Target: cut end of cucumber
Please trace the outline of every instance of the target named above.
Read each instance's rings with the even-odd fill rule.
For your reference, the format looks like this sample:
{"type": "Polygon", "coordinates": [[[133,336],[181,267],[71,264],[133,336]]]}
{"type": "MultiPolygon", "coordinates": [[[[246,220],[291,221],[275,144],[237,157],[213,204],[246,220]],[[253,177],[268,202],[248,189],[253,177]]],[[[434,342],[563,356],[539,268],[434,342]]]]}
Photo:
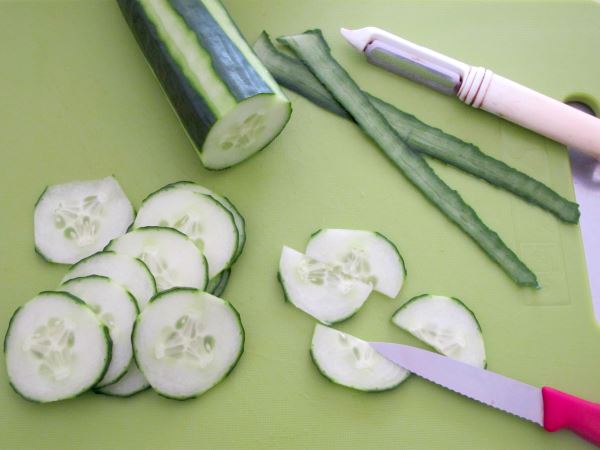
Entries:
{"type": "Polygon", "coordinates": [[[397,386],[407,378],[409,372],[386,359],[375,351],[367,342],[329,327],[317,324],[314,331],[311,348],[311,354],[313,361],[321,373],[331,381],[337,384],[361,391],[382,391],[391,389],[397,386]]]}
{"type": "Polygon", "coordinates": [[[269,144],[283,129],[291,116],[291,104],[284,96],[269,94],[259,94],[245,100],[221,118],[211,129],[207,136],[200,153],[200,157],[206,168],[216,170],[224,169],[234,165],[248,158],[269,144]]]}

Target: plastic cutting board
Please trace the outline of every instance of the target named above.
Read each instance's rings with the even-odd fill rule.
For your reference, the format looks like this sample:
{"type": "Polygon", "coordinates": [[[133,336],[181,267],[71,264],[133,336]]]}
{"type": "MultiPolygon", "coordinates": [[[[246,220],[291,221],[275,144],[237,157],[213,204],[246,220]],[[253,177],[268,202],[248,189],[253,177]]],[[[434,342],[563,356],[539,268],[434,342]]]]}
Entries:
{"type": "MultiPolygon", "coordinates": [[[[4,333],[12,310],[42,290],[55,288],[67,268],[45,263],[33,252],[32,207],[46,184],[116,175],[136,207],[148,193],[169,182],[188,178],[229,196],[247,218],[248,243],[224,295],[240,310],[247,334],[246,352],[237,368],[222,384],[196,400],[177,403],[148,391],[127,400],[88,394],[71,401],[39,406],[21,399],[8,386],[2,358],[0,370],[0,449],[304,449],[428,449],[579,449],[588,445],[568,433],[549,434],[532,424],[483,406],[414,377],[392,392],[367,395],[335,386],[320,376],[307,355],[314,321],[285,302],[274,275],[283,243],[302,251],[311,232],[323,226],[380,230],[398,244],[408,267],[407,283],[396,301],[375,294],[358,315],[340,327],[365,339],[418,343],[389,322],[393,311],[412,296],[427,292],[458,296],[474,310],[484,330],[490,369],[538,385],[546,384],[600,402],[600,333],[593,318],[579,229],[457,170],[434,163],[435,168],[537,273],[544,288],[538,291],[517,288],[485,255],[423,198],[352,124],[337,118],[290,94],[294,107],[293,120],[273,145],[252,159],[226,172],[214,173],[204,170],[115,5],[112,1],[0,2],[0,287],[0,327],[4,333]]],[[[265,28],[274,36],[322,27],[334,53],[362,87],[429,122],[478,145],[487,152],[539,178],[564,195],[573,198],[567,155],[561,146],[368,64],[337,35],[337,28],[376,25],[466,62],[487,66],[498,73],[560,99],[581,98],[597,107],[600,96],[600,64],[596,55],[600,40],[600,4],[571,2],[551,3],[351,1],[227,0],[226,4],[249,41],[265,28]]]]}

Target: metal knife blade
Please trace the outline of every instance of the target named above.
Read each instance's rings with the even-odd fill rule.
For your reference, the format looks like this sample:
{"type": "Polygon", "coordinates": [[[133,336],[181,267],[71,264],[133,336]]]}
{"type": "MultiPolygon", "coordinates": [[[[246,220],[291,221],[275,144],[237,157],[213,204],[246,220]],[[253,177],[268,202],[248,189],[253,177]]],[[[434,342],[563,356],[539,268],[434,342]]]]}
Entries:
{"type": "Polygon", "coordinates": [[[487,370],[478,368],[426,350],[400,344],[380,342],[371,342],[370,345],[380,354],[396,364],[419,376],[465,396],[543,426],[543,401],[541,389],[487,370]]]}

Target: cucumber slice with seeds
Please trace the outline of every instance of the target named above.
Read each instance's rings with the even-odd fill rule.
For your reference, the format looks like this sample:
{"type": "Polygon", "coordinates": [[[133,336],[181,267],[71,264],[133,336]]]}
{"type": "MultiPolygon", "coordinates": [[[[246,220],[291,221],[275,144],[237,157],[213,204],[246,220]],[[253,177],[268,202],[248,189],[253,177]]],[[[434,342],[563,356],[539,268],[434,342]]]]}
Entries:
{"type": "Polygon", "coordinates": [[[484,343],[480,326],[472,311],[458,299],[444,296],[425,294],[411,299],[395,312],[392,318],[393,323],[428,344],[441,353],[451,358],[482,368],[486,367],[486,357],[484,343]]]}
{"type": "Polygon", "coordinates": [[[182,181],[171,184],[170,186],[195,192],[208,195],[216,200],[232,214],[238,234],[238,243],[235,255],[234,255],[232,263],[236,261],[243,251],[246,239],[245,220],[239,211],[228,198],[217,194],[205,187],[195,183],[187,181],[182,181]]]}
{"type": "Polygon", "coordinates": [[[371,285],[349,276],[333,266],[308,257],[288,247],[284,246],[282,251],[279,268],[278,278],[283,288],[286,298],[295,306],[325,324],[335,323],[349,318],[359,310],[367,299],[372,289],[371,285]]]}
{"type": "Polygon", "coordinates": [[[384,358],[375,351],[367,342],[329,327],[317,324],[314,330],[310,353],[313,361],[321,374],[334,383],[361,391],[383,391],[395,388],[407,378],[409,372],[384,358]]]}
{"type": "Polygon", "coordinates": [[[313,234],[306,248],[306,255],[310,257],[333,265],[345,273],[364,282],[373,285],[373,289],[391,298],[395,298],[401,289],[406,273],[403,260],[395,245],[381,233],[357,230],[331,229],[322,229],[313,234]]]}
{"type": "Polygon", "coordinates": [[[164,396],[181,400],[198,396],[216,385],[230,373],[237,363],[243,352],[244,340],[244,332],[239,315],[232,305],[221,299],[199,290],[178,288],[160,294],[154,298],[137,319],[132,338],[135,354],[136,362],[154,390],[164,396]]]}
{"type": "Polygon", "coordinates": [[[60,286],[60,290],[71,294],[83,300],[99,317],[108,328],[112,342],[112,354],[109,366],[103,378],[95,386],[101,387],[115,382],[124,375],[133,357],[131,342],[131,336],[133,325],[139,311],[133,296],[120,285],[106,277],[95,275],[71,279],[60,286]]]}
{"type": "Polygon", "coordinates": [[[133,228],[149,226],[159,226],[175,228],[189,237],[205,255],[208,263],[209,278],[213,278],[232,264],[237,249],[238,235],[232,214],[211,196],[173,187],[167,186],[149,195],[143,202],[134,221],[133,228]]]}
{"type": "Polygon", "coordinates": [[[99,252],[80,261],[71,267],[63,279],[62,283],[74,278],[78,278],[93,275],[98,275],[107,277],[120,284],[132,294],[135,298],[139,308],[143,308],[156,293],[156,284],[154,278],[145,264],[140,260],[124,254],[118,254],[112,251],[99,252]]]}
{"type": "Polygon", "coordinates": [[[107,328],[90,308],[83,301],[65,292],[42,292],[17,310],[12,316],[4,342],[4,351],[9,382],[16,392],[28,400],[39,402],[52,402],[77,396],[95,385],[104,375],[111,359],[111,340],[107,328]]]}
{"type": "Polygon", "coordinates": [[[133,221],[134,211],[132,206],[119,184],[112,176],[103,179],[88,181],[79,181],[49,186],[42,194],[36,204],[34,214],[34,234],[36,251],[49,262],[72,264],[100,250],[108,244],[110,240],[125,233],[133,221]]]}
{"type": "Polygon", "coordinates": [[[138,258],[145,263],[155,279],[158,292],[177,286],[205,289],[208,281],[208,270],[205,257],[195,244],[184,234],[172,228],[160,227],[143,227],[131,231],[124,235],[112,241],[106,249],[138,258]]]}

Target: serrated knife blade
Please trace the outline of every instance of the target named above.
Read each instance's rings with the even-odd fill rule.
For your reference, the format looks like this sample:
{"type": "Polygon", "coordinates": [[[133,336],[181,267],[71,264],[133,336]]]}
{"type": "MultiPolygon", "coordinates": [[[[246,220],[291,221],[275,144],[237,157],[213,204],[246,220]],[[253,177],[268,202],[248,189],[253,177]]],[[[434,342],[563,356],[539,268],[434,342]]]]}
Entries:
{"type": "Polygon", "coordinates": [[[370,345],[380,354],[392,362],[425,379],[467,397],[535,423],[543,427],[548,431],[556,431],[562,428],[570,429],[588,441],[600,447],[600,404],[593,403],[548,387],[539,388],[485,369],[475,367],[433,352],[401,344],[378,342],[371,342],[370,345]]]}

